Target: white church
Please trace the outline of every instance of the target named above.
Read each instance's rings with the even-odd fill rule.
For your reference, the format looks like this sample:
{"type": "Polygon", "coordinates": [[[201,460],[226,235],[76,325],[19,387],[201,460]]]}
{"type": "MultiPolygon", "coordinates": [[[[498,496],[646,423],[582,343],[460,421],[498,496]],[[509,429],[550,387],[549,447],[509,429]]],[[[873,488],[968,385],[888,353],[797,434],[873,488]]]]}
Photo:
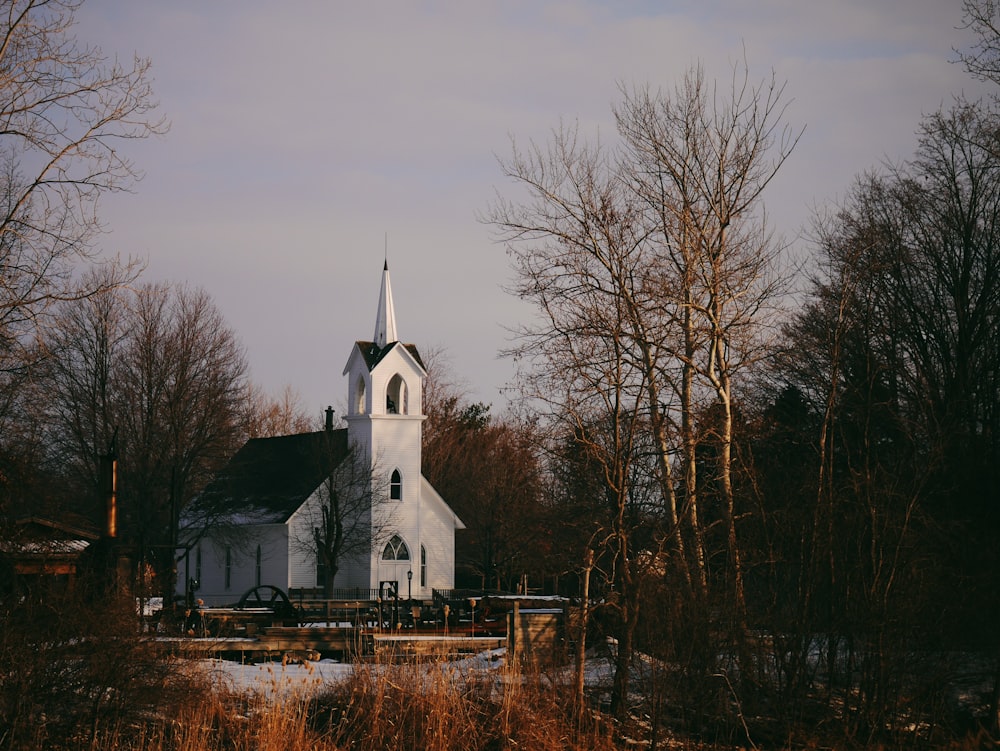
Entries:
{"type": "Polygon", "coordinates": [[[390,592],[429,600],[433,590],[454,587],[455,532],[465,525],[421,474],[422,400],[426,372],[415,346],[399,342],[387,262],[383,270],[373,341],[356,341],[345,367],[348,390],[347,429],[332,429],[332,410],[328,409],[326,430],[287,436],[249,440],[193,502],[182,532],[190,547],[178,564],[177,593],[181,596],[196,581],[196,595],[208,606],[231,604],[253,588],[268,585],[287,591],[320,591],[328,574],[313,540],[335,482],[331,478],[351,473],[347,463],[365,468],[366,501],[354,504],[344,529],[364,540],[341,559],[331,587],[339,591],[353,589],[383,596],[390,592]]]}

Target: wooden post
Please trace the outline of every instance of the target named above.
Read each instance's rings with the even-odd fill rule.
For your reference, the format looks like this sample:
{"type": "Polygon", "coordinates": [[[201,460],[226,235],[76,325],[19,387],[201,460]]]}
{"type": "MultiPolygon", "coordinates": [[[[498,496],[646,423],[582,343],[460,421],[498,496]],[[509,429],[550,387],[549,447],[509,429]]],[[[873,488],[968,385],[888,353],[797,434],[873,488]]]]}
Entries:
{"type": "Polygon", "coordinates": [[[510,619],[508,626],[508,648],[515,661],[517,660],[521,647],[520,631],[519,631],[521,623],[519,609],[519,602],[515,599],[513,608],[509,615],[510,619]]]}
{"type": "Polygon", "coordinates": [[[580,619],[576,645],[576,659],[575,692],[578,712],[582,712],[584,707],[584,683],[586,640],[589,612],[589,587],[590,577],[593,566],[593,551],[588,546],[585,555],[580,611],[580,619]]]}

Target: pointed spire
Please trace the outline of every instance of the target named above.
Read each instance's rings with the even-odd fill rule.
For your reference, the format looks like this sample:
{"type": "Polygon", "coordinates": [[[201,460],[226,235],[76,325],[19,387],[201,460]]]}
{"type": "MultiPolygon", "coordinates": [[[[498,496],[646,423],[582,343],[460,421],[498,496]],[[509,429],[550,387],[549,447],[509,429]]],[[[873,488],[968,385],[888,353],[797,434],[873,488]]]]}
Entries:
{"type": "Polygon", "coordinates": [[[395,316],[389,276],[388,265],[386,259],[384,266],[376,320],[374,339],[375,343],[379,348],[383,348],[388,344],[398,341],[395,316]]]}

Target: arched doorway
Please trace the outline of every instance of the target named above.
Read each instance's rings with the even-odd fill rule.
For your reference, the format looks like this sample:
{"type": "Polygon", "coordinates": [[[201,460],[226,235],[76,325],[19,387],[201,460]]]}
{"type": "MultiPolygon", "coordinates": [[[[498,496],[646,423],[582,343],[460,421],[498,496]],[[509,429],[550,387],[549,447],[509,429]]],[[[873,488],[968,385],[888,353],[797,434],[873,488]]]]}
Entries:
{"type": "Polygon", "coordinates": [[[391,583],[400,598],[405,599],[407,595],[407,573],[412,570],[412,562],[409,549],[405,542],[398,534],[394,534],[385,545],[381,554],[379,564],[379,583],[391,583]]]}

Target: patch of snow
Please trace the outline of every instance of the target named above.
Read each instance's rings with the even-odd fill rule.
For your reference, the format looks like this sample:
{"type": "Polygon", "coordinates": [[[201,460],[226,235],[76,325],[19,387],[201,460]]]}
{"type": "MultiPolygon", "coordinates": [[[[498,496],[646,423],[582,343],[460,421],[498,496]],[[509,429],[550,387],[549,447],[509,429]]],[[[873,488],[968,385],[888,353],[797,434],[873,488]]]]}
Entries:
{"type": "Polygon", "coordinates": [[[353,668],[351,664],[328,659],[300,664],[283,664],[279,662],[266,662],[257,664],[241,663],[219,659],[199,660],[199,666],[223,687],[233,691],[286,696],[307,695],[351,675],[353,668]]]}
{"type": "MultiPolygon", "coordinates": [[[[254,664],[217,659],[197,660],[197,666],[228,690],[278,696],[307,695],[350,677],[354,669],[353,663],[328,659],[300,664],[283,664],[279,661],[254,664]]],[[[507,651],[504,646],[448,661],[423,663],[423,669],[430,671],[438,669],[463,681],[472,675],[497,681],[497,685],[504,680],[507,651]]],[[[614,672],[614,666],[605,650],[588,650],[585,666],[585,684],[591,688],[609,688],[614,672]]],[[[569,685],[573,681],[574,667],[570,664],[548,674],[549,679],[569,685]]],[[[390,669],[397,667],[409,670],[409,665],[398,666],[363,663],[365,668],[390,669]]]]}

